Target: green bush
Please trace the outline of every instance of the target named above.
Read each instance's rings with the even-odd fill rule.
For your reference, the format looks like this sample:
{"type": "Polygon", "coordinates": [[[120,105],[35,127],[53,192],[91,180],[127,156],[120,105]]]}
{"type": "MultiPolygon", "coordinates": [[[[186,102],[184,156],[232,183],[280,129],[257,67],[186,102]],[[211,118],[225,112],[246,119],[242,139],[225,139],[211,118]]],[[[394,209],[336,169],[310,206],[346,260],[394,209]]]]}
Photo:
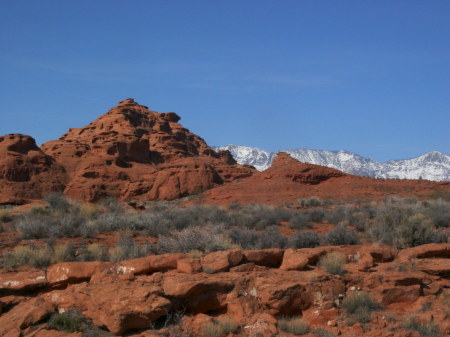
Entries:
{"type": "Polygon", "coordinates": [[[368,233],[372,238],[379,242],[401,248],[412,247],[429,243],[438,243],[447,242],[449,237],[446,233],[436,230],[431,219],[422,213],[417,213],[418,209],[414,206],[402,204],[394,204],[380,209],[375,219],[374,224],[368,233]]]}
{"type": "Polygon", "coordinates": [[[337,246],[338,245],[355,245],[359,243],[359,239],[357,233],[351,230],[344,226],[340,226],[327,232],[323,237],[324,241],[327,245],[337,246]]]}
{"type": "Polygon", "coordinates": [[[313,196],[308,198],[298,200],[298,204],[303,207],[307,207],[307,208],[311,207],[315,207],[324,206],[326,203],[319,198],[320,197],[313,196]]]}
{"type": "Polygon", "coordinates": [[[404,324],[404,328],[408,330],[412,330],[417,331],[420,335],[422,337],[441,337],[442,335],[438,325],[434,323],[427,324],[423,324],[421,323],[413,316],[414,317],[410,317],[406,320],[404,324]]]}
{"type": "Polygon", "coordinates": [[[179,231],[174,232],[169,235],[161,235],[158,240],[158,252],[163,253],[171,253],[180,252],[187,253],[194,250],[198,250],[204,252],[211,252],[221,250],[225,250],[231,248],[229,243],[225,240],[223,240],[223,236],[215,235],[203,228],[197,226],[193,226],[179,231]]]}
{"type": "Polygon", "coordinates": [[[57,192],[46,195],[44,199],[45,201],[49,207],[51,211],[61,214],[63,214],[68,212],[71,206],[70,202],[65,198],[62,192],[57,192]]]}
{"type": "Polygon", "coordinates": [[[319,337],[336,337],[336,335],[331,332],[330,332],[323,328],[317,328],[312,331],[312,332],[314,336],[319,337]]]}
{"type": "Polygon", "coordinates": [[[4,223],[12,221],[13,219],[8,211],[4,210],[0,210],[0,226],[1,228],[1,224],[4,223]]]}
{"type": "Polygon", "coordinates": [[[278,248],[285,248],[288,242],[287,238],[279,232],[276,226],[271,226],[263,232],[258,232],[254,230],[247,229],[233,228],[230,230],[228,234],[231,239],[233,243],[239,245],[242,249],[249,250],[255,249],[278,248]]]}
{"type": "Polygon", "coordinates": [[[150,245],[145,245],[147,244],[141,245],[137,244],[131,237],[127,236],[123,236],[118,242],[116,246],[110,249],[109,253],[110,257],[110,261],[115,262],[141,257],[145,256],[153,252],[153,247],[150,245]]]}
{"type": "Polygon", "coordinates": [[[237,331],[238,326],[234,319],[228,316],[229,317],[224,317],[208,324],[204,326],[202,330],[204,337],[226,337],[229,333],[233,333],[237,331]]]}
{"type": "Polygon", "coordinates": [[[295,317],[291,318],[283,318],[278,321],[278,326],[280,330],[296,335],[303,335],[308,333],[309,331],[309,327],[308,323],[299,318],[295,317]]]}
{"type": "Polygon", "coordinates": [[[324,269],[329,273],[335,275],[341,275],[345,273],[345,271],[343,267],[345,265],[346,261],[346,257],[342,253],[336,252],[330,252],[332,253],[328,253],[322,257],[319,261],[319,266],[324,269]]]}
{"type": "Polygon", "coordinates": [[[299,233],[295,233],[290,237],[288,245],[291,248],[297,249],[300,248],[313,248],[320,245],[320,237],[314,232],[301,232],[299,233]]]}
{"type": "Polygon", "coordinates": [[[72,332],[70,333],[77,332],[82,332],[87,324],[88,326],[88,320],[78,311],[73,310],[62,313],[53,314],[49,321],[50,326],[55,329],[59,331],[72,332]]]}
{"type": "Polygon", "coordinates": [[[306,212],[296,212],[291,218],[289,222],[289,226],[290,228],[299,230],[303,229],[307,229],[312,227],[311,219],[310,215],[306,212]]]}
{"type": "Polygon", "coordinates": [[[20,266],[27,265],[37,268],[45,268],[51,264],[52,252],[51,248],[47,246],[43,248],[41,248],[34,246],[16,246],[12,251],[3,253],[3,257],[2,258],[4,267],[16,267],[20,266]]]}
{"type": "Polygon", "coordinates": [[[350,319],[354,319],[361,323],[367,323],[371,321],[371,313],[376,310],[380,309],[380,305],[375,302],[371,295],[365,292],[360,291],[358,292],[352,292],[351,294],[344,298],[342,305],[350,319]]]}
{"type": "Polygon", "coordinates": [[[325,217],[325,218],[329,223],[333,224],[337,224],[348,219],[348,211],[347,207],[341,206],[338,207],[328,211],[325,217]]]}

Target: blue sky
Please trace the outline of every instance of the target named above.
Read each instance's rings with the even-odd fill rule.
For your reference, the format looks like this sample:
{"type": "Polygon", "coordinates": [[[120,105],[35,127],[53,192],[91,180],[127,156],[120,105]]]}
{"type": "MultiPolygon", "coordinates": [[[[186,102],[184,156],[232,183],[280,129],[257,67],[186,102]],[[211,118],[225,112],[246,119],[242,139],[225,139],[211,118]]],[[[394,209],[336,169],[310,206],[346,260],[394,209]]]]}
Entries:
{"type": "Polygon", "coordinates": [[[125,98],[130,97],[158,112],[175,111],[182,117],[181,123],[213,145],[237,144],[255,146],[271,151],[299,147],[334,150],[344,149],[380,160],[410,158],[434,149],[450,154],[450,1],[380,0],[376,1],[266,0],[100,1],[26,1],[0,1],[0,134],[17,132],[33,135],[39,144],[59,137],[70,127],[82,127],[125,98]]]}

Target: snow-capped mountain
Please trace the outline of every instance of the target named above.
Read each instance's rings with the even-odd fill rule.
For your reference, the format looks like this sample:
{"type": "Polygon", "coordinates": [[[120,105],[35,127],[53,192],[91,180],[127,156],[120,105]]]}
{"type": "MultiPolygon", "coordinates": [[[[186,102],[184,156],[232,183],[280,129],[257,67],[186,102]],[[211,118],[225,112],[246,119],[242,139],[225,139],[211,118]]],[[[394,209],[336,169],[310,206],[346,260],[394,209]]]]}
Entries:
{"type": "MultiPolygon", "coordinates": [[[[416,158],[401,160],[393,160],[386,162],[378,162],[370,158],[360,156],[360,155],[343,150],[339,151],[315,150],[300,148],[299,149],[283,150],[299,161],[309,163],[331,167],[354,175],[367,176],[378,178],[418,179],[420,178],[435,181],[450,181],[450,156],[437,151],[430,152],[416,158]]],[[[253,147],[233,145],[228,145],[221,147],[215,147],[216,150],[229,150],[238,163],[252,165],[261,172],[271,166],[271,163],[277,152],[269,152],[253,147]]]]}

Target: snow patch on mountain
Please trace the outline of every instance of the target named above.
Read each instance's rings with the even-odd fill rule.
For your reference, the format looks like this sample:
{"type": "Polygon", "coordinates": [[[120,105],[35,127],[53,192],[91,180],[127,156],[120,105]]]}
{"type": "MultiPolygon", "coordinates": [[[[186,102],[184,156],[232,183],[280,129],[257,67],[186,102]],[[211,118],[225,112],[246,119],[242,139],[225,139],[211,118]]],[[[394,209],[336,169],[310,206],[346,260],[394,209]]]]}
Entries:
{"type": "MultiPolygon", "coordinates": [[[[435,181],[450,181],[450,156],[437,151],[430,152],[416,158],[401,160],[392,160],[385,162],[378,162],[370,158],[363,157],[355,153],[343,150],[339,151],[317,150],[298,148],[299,149],[282,150],[288,153],[294,158],[302,162],[315,164],[334,168],[347,173],[357,175],[377,178],[398,179],[423,179],[435,181]]],[[[270,152],[254,147],[234,145],[229,145],[220,147],[214,147],[215,150],[226,150],[230,151],[235,160],[241,164],[246,164],[254,166],[257,170],[262,171],[270,167],[273,160],[276,156],[277,152],[270,152]]]]}

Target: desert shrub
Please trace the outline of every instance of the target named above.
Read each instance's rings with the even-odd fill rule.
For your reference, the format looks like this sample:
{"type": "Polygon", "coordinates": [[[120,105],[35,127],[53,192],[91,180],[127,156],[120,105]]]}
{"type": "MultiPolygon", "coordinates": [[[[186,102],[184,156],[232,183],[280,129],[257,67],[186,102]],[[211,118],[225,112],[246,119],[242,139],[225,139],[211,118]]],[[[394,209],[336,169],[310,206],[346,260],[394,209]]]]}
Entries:
{"type": "Polygon", "coordinates": [[[116,262],[140,257],[148,255],[152,250],[151,245],[140,245],[135,242],[131,237],[127,236],[123,236],[118,242],[116,246],[109,250],[110,259],[112,262],[116,262]]]}
{"type": "Polygon", "coordinates": [[[238,328],[238,324],[236,322],[232,317],[228,316],[223,316],[225,317],[222,317],[217,320],[217,324],[222,327],[222,330],[227,334],[235,332],[238,328]]]}
{"type": "Polygon", "coordinates": [[[51,255],[50,262],[52,264],[63,262],[74,261],[76,260],[75,254],[75,250],[73,246],[73,244],[69,243],[70,244],[59,245],[53,246],[55,247],[50,247],[51,251],[51,255]]]}
{"type": "Polygon", "coordinates": [[[71,238],[80,236],[80,232],[79,230],[83,223],[84,223],[85,219],[75,214],[65,214],[61,216],[52,217],[47,219],[48,223],[47,236],[53,237],[64,238],[71,238]]]}
{"type": "Polygon", "coordinates": [[[33,206],[29,211],[27,214],[30,216],[39,216],[50,215],[50,211],[47,209],[41,206],[33,206]]]}
{"type": "Polygon", "coordinates": [[[450,202],[440,199],[437,200],[433,200],[429,201],[425,208],[425,213],[430,219],[433,224],[438,228],[446,228],[450,227],[450,202]]]}
{"type": "Polygon", "coordinates": [[[130,214],[109,212],[105,212],[100,215],[94,220],[90,223],[91,231],[96,234],[101,233],[109,232],[118,231],[134,230],[134,214],[130,214]]]}
{"type": "Polygon", "coordinates": [[[249,250],[255,249],[278,248],[285,248],[287,245],[287,238],[279,232],[276,226],[270,226],[267,230],[263,232],[259,232],[252,230],[246,229],[232,228],[228,234],[231,239],[233,243],[239,245],[242,249],[249,250]]]}
{"type": "Polygon", "coordinates": [[[329,231],[324,235],[323,239],[326,244],[335,246],[338,245],[355,245],[359,243],[359,239],[356,233],[344,226],[340,226],[329,231]]]}
{"type": "Polygon", "coordinates": [[[83,332],[86,325],[88,325],[88,320],[83,316],[81,312],[72,310],[61,313],[57,313],[51,316],[49,321],[49,325],[54,329],[59,331],[72,332],[83,332]]]}
{"type": "Polygon", "coordinates": [[[14,267],[15,265],[15,260],[12,252],[8,251],[2,253],[0,263],[1,268],[5,268],[5,269],[14,267]]]}
{"type": "Polygon", "coordinates": [[[289,223],[291,228],[300,229],[306,229],[312,227],[312,222],[316,222],[318,223],[322,222],[325,216],[325,211],[318,209],[308,210],[294,212],[291,216],[289,223]]]}
{"type": "Polygon", "coordinates": [[[236,322],[231,317],[227,316],[210,323],[203,327],[202,332],[205,337],[224,337],[231,333],[236,332],[238,326],[236,322]]]}
{"type": "Polygon", "coordinates": [[[276,226],[271,226],[259,235],[255,245],[255,249],[281,248],[286,248],[288,241],[286,237],[279,232],[276,226]]]}
{"type": "Polygon", "coordinates": [[[8,211],[4,210],[0,210],[0,226],[3,223],[9,222],[13,220],[13,219],[8,211]]]}
{"type": "Polygon", "coordinates": [[[354,212],[349,212],[348,217],[348,224],[351,226],[355,227],[357,231],[362,232],[366,230],[366,227],[369,220],[367,214],[363,212],[356,211],[354,212]]]}
{"type": "Polygon", "coordinates": [[[417,331],[420,335],[422,337],[441,337],[442,335],[438,325],[434,323],[426,324],[424,324],[420,322],[416,319],[417,318],[413,316],[408,318],[407,318],[404,324],[403,325],[405,329],[410,330],[417,331]]]}
{"type": "Polygon", "coordinates": [[[109,261],[111,258],[109,254],[108,249],[106,246],[99,244],[95,243],[87,246],[82,249],[80,249],[80,252],[78,258],[81,261],[109,261]]]}
{"type": "Polygon", "coordinates": [[[71,206],[70,202],[65,198],[62,192],[56,192],[54,193],[48,194],[44,199],[51,211],[61,214],[67,213],[69,210],[71,206]]]}
{"type": "Polygon", "coordinates": [[[21,233],[23,239],[39,239],[43,238],[47,235],[48,231],[49,221],[43,216],[34,216],[31,214],[25,214],[14,219],[13,224],[14,228],[21,233]]]}
{"type": "Polygon", "coordinates": [[[315,207],[324,206],[325,204],[326,203],[319,198],[320,197],[313,196],[312,197],[301,199],[298,200],[298,204],[303,207],[315,207]]]}
{"type": "Polygon", "coordinates": [[[309,327],[308,323],[299,318],[294,317],[292,318],[283,318],[279,320],[278,321],[278,326],[280,330],[296,335],[303,335],[308,333],[309,331],[309,327]]]}
{"type": "Polygon", "coordinates": [[[28,265],[37,268],[45,268],[51,264],[52,252],[51,248],[47,246],[43,248],[39,248],[35,246],[16,246],[11,252],[7,252],[3,254],[3,263],[4,267],[15,267],[19,266],[28,265]]]}
{"type": "Polygon", "coordinates": [[[298,229],[298,230],[311,228],[312,226],[311,219],[310,215],[306,212],[296,212],[291,218],[289,222],[289,227],[293,229],[298,229]]]}
{"type": "Polygon", "coordinates": [[[320,245],[320,239],[318,235],[316,233],[312,232],[297,232],[299,233],[295,233],[290,237],[288,245],[291,248],[313,248],[320,245]]]}
{"type": "Polygon", "coordinates": [[[109,196],[111,197],[107,197],[100,199],[96,204],[104,208],[106,212],[111,213],[120,214],[118,213],[123,213],[125,210],[123,203],[120,202],[117,198],[113,197],[109,196]]]}
{"type": "Polygon", "coordinates": [[[312,334],[317,337],[335,337],[337,336],[333,333],[323,328],[317,328],[312,331],[312,334]]]}
{"type": "Polygon", "coordinates": [[[95,217],[101,213],[102,211],[100,207],[96,205],[90,204],[82,204],[78,209],[79,216],[86,219],[90,219],[95,217]]]}
{"type": "Polygon", "coordinates": [[[332,274],[336,275],[340,275],[344,273],[345,271],[343,267],[345,265],[346,261],[346,257],[342,253],[336,252],[330,252],[323,256],[319,261],[319,266],[329,273],[332,274]]]}
{"type": "Polygon", "coordinates": [[[379,242],[400,248],[411,247],[431,243],[438,243],[447,242],[448,238],[448,234],[436,230],[430,219],[420,213],[414,213],[414,210],[406,207],[390,207],[390,208],[382,210],[375,220],[374,224],[368,233],[373,238],[379,242]]]}
{"type": "Polygon", "coordinates": [[[361,323],[367,323],[371,321],[371,313],[376,310],[380,309],[380,305],[375,302],[371,295],[365,292],[360,291],[358,292],[352,292],[351,294],[344,298],[342,305],[346,312],[350,320],[355,320],[361,323]]]}
{"type": "Polygon", "coordinates": [[[233,243],[237,244],[238,245],[243,249],[247,250],[256,249],[256,243],[261,235],[261,234],[253,230],[247,229],[236,228],[232,228],[228,233],[233,243]]]}
{"type": "Polygon", "coordinates": [[[316,209],[312,210],[306,211],[309,216],[311,221],[313,222],[320,223],[324,220],[325,216],[325,211],[321,209],[316,209]]]}
{"type": "Polygon", "coordinates": [[[327,212],[325,218],[329,223],[333,224],[337,224],[347,219],[347,208],[343,206],[339,206],[327,212]]]}
{"type": "Polygon", "coordinates": [[[229,244],[226,239],[225,241],[223,236],[214,235],[205,229],[197,226],[193,226],[182,230],[173,232],[169,235],[160,235],[157,244],[159,253],[171,253],[180,252],[187,253],[193,250],[198,250],[204,252],[209,252],[221,250],[225,250],[230,248],[229,244]]]}

